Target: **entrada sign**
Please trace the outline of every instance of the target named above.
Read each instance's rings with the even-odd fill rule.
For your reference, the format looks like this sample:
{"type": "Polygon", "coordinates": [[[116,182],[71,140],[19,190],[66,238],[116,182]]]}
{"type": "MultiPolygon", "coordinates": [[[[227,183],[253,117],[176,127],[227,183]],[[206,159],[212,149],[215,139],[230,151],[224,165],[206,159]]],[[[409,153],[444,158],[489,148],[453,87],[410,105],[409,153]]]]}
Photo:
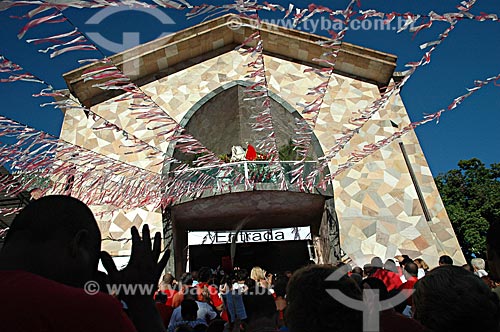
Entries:
{"type": "Polygon", "coordinates": [[[310,227],[298,227],[296,228],[288,228],[259,230],[243,230],[238,232],[230,231],[225,231],[201,232],[197,231],[188,233],[188,245],[216,244],[245,243],[267,242],[276,241],[311,240],[310,227]]]}

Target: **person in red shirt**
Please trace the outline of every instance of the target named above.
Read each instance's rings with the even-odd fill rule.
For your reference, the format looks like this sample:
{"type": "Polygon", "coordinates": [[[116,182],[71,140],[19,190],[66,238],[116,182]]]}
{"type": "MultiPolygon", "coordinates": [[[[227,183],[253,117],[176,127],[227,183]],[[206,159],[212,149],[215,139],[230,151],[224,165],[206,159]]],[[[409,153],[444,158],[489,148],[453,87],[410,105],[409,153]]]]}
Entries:
{"type": "Polygon", "coordinates": [[[382,265],[382,260],[378,257],[374,257],[371,262],[371,267],[375,271],[369,276],[382,280],[386,287],[389,292],[394,289],[398,289],[402,284],[400,277],[398,274],[388,270],[382,268],[383,264],[382,265]]]}
{"type": "Polygon", "coordinates": [[[209,303],[216,311],[220,313],[222,319],[228,322],[229,318],[227,312],[224,308],[224,303],[219,294],[217,288],[209,284],[210,279],[211,281],[212,274],[211,269],[207,267],[203,267],[199,270],[198,279],[198,284],[196,284],[197,294],[197,300],[203,302],[209,303]]]}
{"type": "Polygon", "coordinates": [[[198,301],[206,302],[213,306],[217,311],[221,312],[223,309],[223,302],[218,293],[217,288],[209,284],[211,277],[211,269],[207,267],[202,267],[199,271],[198,281],[197,288],[197,293],[198,301]]]}
{"type": "Polygon", "coordinates": [[[171,273],[167,273],[160,282],[158,291],[155,293],[154,298],[156,302],[160,302],[168,306],[172,307],[173,298],[177,292],[177,291],[173,289],[173,284],[175,279],[171,273]]]}
{"type": "Polygon", "coordinates": [[[191,273],[185,273],[181,276],[180,283],[180,290],[173,296],[172,301],[172,307],[175,308],[179,307],[184,299],[184,294],[192,293],[191,292],[193,281],[193,277],[191,273]]]}
{"type": "Polygon", "coordinates": [[[414,288],[415,285],[418,280],[418,266],[413,262],[409,262],[405,264],[404,271],[404,275],[407,281],[399,287],[399,290],[407,293],[407,305],[411,306],[412,304],[412,295],[414,288]]]}
{"type": "Polygon", "coordinates": [[[10,228],[0,255],[0,297],[4,305],[0,311],[0,319],[2,331],[17,332],[39,331],[50,332],[85,331],[99,332],[165,331],[153,301],[152,294],[131,294],[120,298],[127,303],[130,319],[126,316],[119,301],[108,294],[99,292],[97,265],[100,257],[109,275],[108,282],[115,285],[155,285],[168,260],[168,250],[158,263],[161,251],[161,235],[157,232],[152,249],[149,228],[144,226],[141,240],[138,229],[132,228],[132,251],[130,261],[125,269],[118,272],[109,254],[104,252],[100,253],[101,237],[97,223],[90,209],[79,200],[66,196],[47,196],[32,202],[17,215],[10,228]]]}

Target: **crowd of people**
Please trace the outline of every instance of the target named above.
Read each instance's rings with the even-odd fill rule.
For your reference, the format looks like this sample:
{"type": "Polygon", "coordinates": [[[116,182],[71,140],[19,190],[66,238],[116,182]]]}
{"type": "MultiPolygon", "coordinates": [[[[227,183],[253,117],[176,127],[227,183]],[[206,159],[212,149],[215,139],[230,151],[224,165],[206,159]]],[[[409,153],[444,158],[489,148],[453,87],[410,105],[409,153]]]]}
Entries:
{"type": "Polygon", "coordinates": [[[500,265],[500,224],[493,224],[488,231],[488,270],[484,259],[478,258],[463,266],[455,266],[450,256],[440,256],[439,266],[432,268],[422,259],[401,255],[385,261],[375,256],[369,264],[361,267],[340,263],[333,265],[310,264],[295,271],[269,273],[257,265],[251,269],[235,268],[230,271],[216,270],[206,267],[184,274],[178,278],[169,273],[163,274],[169,255],[168,249],[162,256],[160,233],[151,238],[148,227],[144,226],[141,233],[132,227],[132,251],[130,261],[124,269],[118,270],[109,254],[100,251],[101,242],[100,231],[90,209],[80,201],[66,196],[48,196],[32,202],[16,216],[0,254],[0,321],[1,331],[104,331],[109,332],[148,331],[208,331],[243,331],[254,332],[287,331],[293,332],[416,331],[442,332],[455,331],[475,331],[498,332],[500,315],[499,295],[500,265]],[[159,285],[156,290],[127,293],[106,294],[108,285],[159,285]],[[108,274],[101,273],[96,269],[100,258],[108,274]],[[89,288],[89,282],[95,283],[99,289],[89,288]],[[376,294],[375,301],[367,301],[370,295],[376,294]],[[366,315],[377,315],[375,320],[367,319],[366,315]],[[368,321],[377,322],[377,326],[367,326],[368,321]]]}

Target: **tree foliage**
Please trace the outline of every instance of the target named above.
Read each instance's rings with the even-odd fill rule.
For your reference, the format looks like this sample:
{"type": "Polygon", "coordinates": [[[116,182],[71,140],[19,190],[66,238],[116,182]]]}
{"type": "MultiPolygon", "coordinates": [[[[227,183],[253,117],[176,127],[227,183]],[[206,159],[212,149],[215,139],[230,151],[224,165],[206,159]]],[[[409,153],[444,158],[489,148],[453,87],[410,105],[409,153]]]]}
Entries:
{"type": "Polygon", "coordinates": [[[491,223],[500,221],[500,163],[491,164],[489,169],[478,159],[474,158],[469,160],[461,160],[458,164],[458,168],[439,175],[435,178],[437,186],[458,239],[466,258],[475,257],[485,257],[486,247],[485,235],[491,223]]]}

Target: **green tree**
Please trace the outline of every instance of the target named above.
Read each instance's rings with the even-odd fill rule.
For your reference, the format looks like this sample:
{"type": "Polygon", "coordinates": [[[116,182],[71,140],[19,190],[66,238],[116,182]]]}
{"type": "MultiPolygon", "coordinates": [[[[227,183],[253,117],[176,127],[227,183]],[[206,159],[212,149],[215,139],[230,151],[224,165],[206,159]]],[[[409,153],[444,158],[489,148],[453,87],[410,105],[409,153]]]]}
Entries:
{"type": "Polygon", "coordinates": [[[474,158],[469,160],[461,160],[458,164],[458,168],[439,175],[435,179],[436,183],[459,242],[465,255],[468,259],[473,255],[477,257],[485,257],[486,248],[485,235],[490,224],[500,220],[500,163],[491,164],[489,169],[478,159],[474,158]]]}

